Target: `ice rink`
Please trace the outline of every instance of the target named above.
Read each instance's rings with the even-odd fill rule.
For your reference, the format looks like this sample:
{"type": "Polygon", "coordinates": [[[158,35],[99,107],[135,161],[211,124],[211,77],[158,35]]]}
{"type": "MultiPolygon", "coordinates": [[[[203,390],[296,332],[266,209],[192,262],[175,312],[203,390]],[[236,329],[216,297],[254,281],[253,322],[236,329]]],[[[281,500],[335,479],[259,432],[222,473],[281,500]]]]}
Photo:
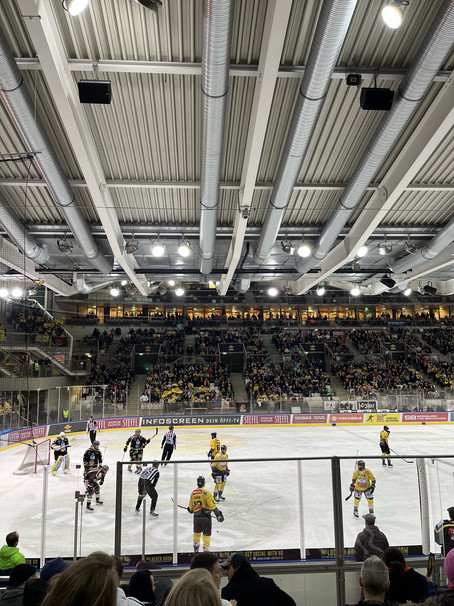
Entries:
{"type": "MultiPolygon", "coordinates": [[[[394,459],[394,468],[382,467],[381,461],[367,458],[380,455],[378,443],[381,426],[337,426],[318,427],[222,427],[217,430],[221,443],[228,446],[231,473],[224,494],[226,500],[219,506],[226,518],[223,524],[213,521],[211,549],[216,551],[330,547],[334,546],[333,515],[330,460],[303,461],[301,465],[302,506],[300,510],[297,461],[273,461],[272,458],[349,456],[363,458],[376,477],[375,508],[377,524],[393,546],[421,544],[418,483],[415,464],[394,459]],[[242,458],[251,459],[267,458],[266,462],[234,462],[242,458]]],[[[182,463],[160,468],[161,475],[157,487],[159,498],[156,510],[160,518],[150,519],[148,515],[149,502],[147,498],[146,553],[170,553],[176,536],[178,552],[192,551],[192,516],[182,509],[175,508],[171,499],[174,495],[174,477],[177,471],[177,495],[179,504],[186,506],[199,474],[206,476],[206,488],[213,490],[209,463],[205,461],[210,441],[211,427],[176,427],[178,442],[173,459],[182,463]]],[[[2,521],[3,536],[14,529],[20,533],[20,551],[27,557],[40,557],[43,481],[43,474],[13,475],[23,458],[26,446],[19,445],[2,450],[0,454],[2,521]]],[[[49,476],[45,557],[72,556],[74,552],[75,491],[84,491],[81,469],[76,469],[90,444],[87,434],[76,434],[76,443],[71,449],[71,473],[49,476]]],[[[82,525],[77,536],[78,553],[85,555],[98,548],[113,553],[115,498],[116,462],[122,458],[125,443],[132,430],[98,432],[105,463],[111,467],[100,495],[105,504],[91,513],[84,511],[78,518],[82,525]]],[[[449,425],[391,426],[390,447],[404,456],[426,455],[447,456],[453,453],[454,428],[449,425]]],[[[138,475],[123,470],[122,553],[140,554],[142,543],[142,514],[135,514],[138,475]]],[[[454,505],[454,466],[429,461],[427,465],[430,497],[430,525],[447,516],[446,508],[454,505]]],[[[345,547],[352,547],[356,536],[365,522],[353,517],[353,499],[343,503],[345,547]]],[[[145,450],[144,461],[150,461],[161,456],[160,444],[165,431],[161,429],[145,450]]],[[[354,461],[341,461],[342,484],[348,496],[354,461]]],[[[368,513],[367,503],[363,497],[360,506],[360,514],[368,513]]],[[[143,429],[144,437],[152,437],[153,429],[143,429]]],[[[454,459],[445,460],[454,464],[454,459]]]]}

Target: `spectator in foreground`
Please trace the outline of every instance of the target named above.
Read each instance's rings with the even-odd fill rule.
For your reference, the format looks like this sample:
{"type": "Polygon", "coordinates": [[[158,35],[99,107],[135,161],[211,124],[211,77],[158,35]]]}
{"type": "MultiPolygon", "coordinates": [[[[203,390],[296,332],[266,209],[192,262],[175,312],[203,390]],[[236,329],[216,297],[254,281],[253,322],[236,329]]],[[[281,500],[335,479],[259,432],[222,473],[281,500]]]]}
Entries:
{"type": "Polygon", "coordinates": [[[221,606],[221,599],[215,587],[210,573],[204,569],[194,569],[187,572],[177,581],[169,594],[166,602],[166,606],[221,606]]]}
{"type": "Polygon", "coordinates": [[[296,606],[295,601],[275,584],[274,580],[264,577],[260,577],[257,572],[253,569],[245,555],[240,552],[230,555],[228,559],[221,563],[221,567],[226,571],[229,581],[227,585],[221,591],[222,598],[229,600],[236,599],[238,606],[277,606],[296,606]]]}
{"type": "Polygon", "coordinates": [[[156,600],[154,578],[150,570],[139,570],[133,574],[129,582],[128,595],[140,601],[145,606],[155,606],[156,600]]]}
{"type": "Polygon", "coordinates": [[[30,579],[36,579],[37,577],[35,568],[28,564],[22,563],[14,567],[11,572],[7,588],[1,597],[0,600],[6,606],[22,606],[25,584],[30,579]]]}
{"type": "Polygon", "coordinates": [[[403,554],[396,548],[390,547],[385,552],[383,560],[388,568],[389,574],[390,585],[385,598],[401,603],[405,603],[409,601],[417,603],[422,602],[428,597],[428,583],[425,577],[412,568],[407,566],[403,554]]]}
{"type": "Polygon", "coordinates": [[[42,606],[80,606],[84,605],[109,606],[116,606],[117,600],[117,587],[119,583],[119,578],[116,570],[114,558],[106,553],[97,551],[77,561],[64,571],[43,601],[42,606]]]}
{"type": "MultiPolygon", "coordinates": [[[[156,601],[155,606],[164,606],[167,597],[170,591],[173,586],[172,580],[164,577],[159,578],[159,572],[158,574],[158,578],[156,581],[156,573],[153,573],[155,581],[155,586],[154,590],[155,596],[156,601]]],[[[137,563],[136,568],[138,570],[159,570],[161,567],[157,564],[153,562],[145,560],[141,560],[137,563]]]]}
{"type": "Polygon", "coordinates": [[[42,603],[49,590],[49,584],[45,581],[40,578],[32,578],[25,583],[23,597],[22,602],[22,606],[41,606],[42,603]]]}
{"type": "Polygon", "coordinates": [[[67,562],[61,558],[58,557],[51,560],[44,565],[41,571],[39,578],[53,586],[56,582],[60,575],[70,566],[71,566],[72,562],[67,562]]]}
{"type": "Polygon", "coordinates": [[[346,606],[365,606],[371,603],[377,606],[382,604],[386,606],[398,606],[393,602],[385,601],[385,594],[389,587],[389,574],[386,566],[382,560],[377,556],[373,555],[366,559],[362,565],[359,579],[359,583],[364,592],[364,600],[360,600],[356,605],[346,604],[346,606]]]}
{"type": "Polygon", "coordinates": [[[19,551],[17,546],[19,541],[19,535],[17,531],[13,531],[6,535],[6,545],[3,545],[0,550],[0,575],[8,575],[13,568],[19,564],[25,564],[25,557],[19,551]]]}
{"type": "MultiPolygon", "coordinates": [[[[207,570],[211,574],[213,582],[219,592],[223,572],[220,566],[218,556],[211,552],[203,552],[195,555],[192,559],[190,569],[198,569],[202,568],[207,570]]],[[[237,606],[237,602],[233,599],[229,601],[221,599],[222,606],[237,606]]]]}
{"type": "Polygon", "coordinates": [[[365,527],[357,536],[354,548],[356,561],[362,562],[372,555],[375,555],[382,558],[386,549],[390,546],[385,535],[375,524],[376,519],[373,514],[366,514],[362,516],[365,521],[365,527]]]}

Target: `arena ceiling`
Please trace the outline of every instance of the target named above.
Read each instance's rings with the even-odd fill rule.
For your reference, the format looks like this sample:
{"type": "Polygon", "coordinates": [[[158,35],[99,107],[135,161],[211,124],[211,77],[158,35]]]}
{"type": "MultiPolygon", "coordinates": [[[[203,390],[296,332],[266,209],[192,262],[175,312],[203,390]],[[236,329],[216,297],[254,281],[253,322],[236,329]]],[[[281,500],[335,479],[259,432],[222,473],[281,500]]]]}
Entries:
{"type": "Polygon", "coordinates": [[[20,273],[66,297],[124,280],[143,297],[171,278],[189,286],[214,282],[221,296],[233,287],[240,292],[275,285],[289,293],[303,294],[319,285],[346,290],[358,282],[363,293],[378,294],[390,288],[379,281],[386,274],[395,282],[394,290],[431,284],[441,294],[454,294],[453,122],[454,0],[409,0],[400,29],[388,29],[380,15],[386,0],[164,0],[156,13],[134,0],[91,0],[85,12],[71,17],[61,0],[2,0],[0,7],[0,270],[5,281],[20,273]],[[80,103],[79,80],[111,81],[111,104],[80,103]],[[395,98],[389,111],[361,109],[361,89],[374,87],[392,89],[395,98]],[[287,253],[303,241],[312,248],[306,259],[287,253]],[[188,257],[178,255],[179,240],[188,240],[192,250],[188,257]],[[165,247],[162,257],[152,256],[151,246],[158,239],[165,247]],[[365,244],[368,253],[359,259],[357,252],[365,244]],[[360,76],[360,84],[352,84],[349,75],[360,76]]]}

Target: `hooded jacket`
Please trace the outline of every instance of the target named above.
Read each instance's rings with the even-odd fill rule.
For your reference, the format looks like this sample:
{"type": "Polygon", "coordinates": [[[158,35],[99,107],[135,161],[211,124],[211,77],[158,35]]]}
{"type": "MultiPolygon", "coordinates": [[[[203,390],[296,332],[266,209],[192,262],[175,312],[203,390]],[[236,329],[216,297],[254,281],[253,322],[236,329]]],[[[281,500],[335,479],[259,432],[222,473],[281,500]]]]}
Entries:
{"type": "Polygon", "coordinates": [[[230,581],[222,590],[221,594],[223,599],[229,600],[236,599],[238,606],[296,606],[295,601],[275,584],[274,580],[264,577],[260,577],[249,564],[242,564],[234,573],[230,581]]]}
{"type": "Polygon", "coordinates": [[[25,563],[25,558],[19,551],[18,547],[12,547],[5,545],[0,549],[0,570],[9,570],[15,567],[16,565],[25,563]]]}
{"type": "Polygon", "coordinates": [[[362,531],[357,536],[354,548],[356,561],[361,562],[365,561],[370,556],[375,555],[382,559],[385,551],[389,546],[388,540],[383,532],[381,532],[377,526],[367,524],[362,531]]]}

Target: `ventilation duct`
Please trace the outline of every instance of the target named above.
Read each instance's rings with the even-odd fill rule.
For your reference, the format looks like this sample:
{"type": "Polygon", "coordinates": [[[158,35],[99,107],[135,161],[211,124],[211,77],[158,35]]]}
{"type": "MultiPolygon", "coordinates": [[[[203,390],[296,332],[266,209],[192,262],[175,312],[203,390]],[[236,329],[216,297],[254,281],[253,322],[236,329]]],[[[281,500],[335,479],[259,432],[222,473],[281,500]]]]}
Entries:
{"type": "MultiPolygon", "coordinates": [[[[112,266],[100,252],[93,237],[89,226],[76,203],[75,197],[39,117],[35,116],[35,112],[32,100],[13,56],[7,44],[3,31],[0,28],[0,93],[30,151],[38,152],[34,159],[53,196],[74,236],[85,256],[101,273],[110,273],[112,266]]],[[[22,251],[23,246],[19,245],[22,251]]]]}
{"type": "Polygon", "coordinates": [[[28,233],[15,214],[12,213],[4,199],[0,196],[0,223],[13,242],[23,253],[26,257],[33,261],[38,265],[45,264],[49,257],[48,251],[38,245],[34,239],[28,233]]]}
{"type": "Polygon", "coordinates": [[[234,0],[203,0],[202,61],[202,82],[201,86],[202,100],[201,169],[201,185],[200,194],[201,198],[200,235],[199,239],[200,249],[200,273],[208,275],[212,272],[214,258],[222,156],[225,116],[228,87],[234,0]]]}
{"type": "Polygon", "coordinates": [[[76,290],[82,294],[89,294],[93,292],[109,286],[113,282],[109,281],[100,284],[92,285],[91,286],[86,284],[84,276],[77,274],[73,279],[73,285],[76,290]]]}
{"type": "Polygon", "coordinates": [[[274,245],[297,179],[329,86],[356,4],[356,0],[330,0],[323,3],[307,65],[301,84],[296,105],[276,179],[259,241],[254,256],[254,261],[261,266],[268,258],[274,245]]]}
{"type": "Polygon", "coordinates": [[[444,0],[411,66],[396,92],[393,107],[381,120],[365,152],[359,161],[353,174],[319,238],[317,246],[311,257],[296,262],[296,267],[300,274],[306,273],[328,254],[343,228],[353,213],[370,183],[420,103],[452,48],[454,36],[454,0],[444,0]]]}
{"type": "Polygon", "coordinates": [[[247,292],[249,290],[251,282],[250,278],[242,278],[240,279],[235,281],[233,285],[233,287],[238,293],[243,294],[247,292]]]}

